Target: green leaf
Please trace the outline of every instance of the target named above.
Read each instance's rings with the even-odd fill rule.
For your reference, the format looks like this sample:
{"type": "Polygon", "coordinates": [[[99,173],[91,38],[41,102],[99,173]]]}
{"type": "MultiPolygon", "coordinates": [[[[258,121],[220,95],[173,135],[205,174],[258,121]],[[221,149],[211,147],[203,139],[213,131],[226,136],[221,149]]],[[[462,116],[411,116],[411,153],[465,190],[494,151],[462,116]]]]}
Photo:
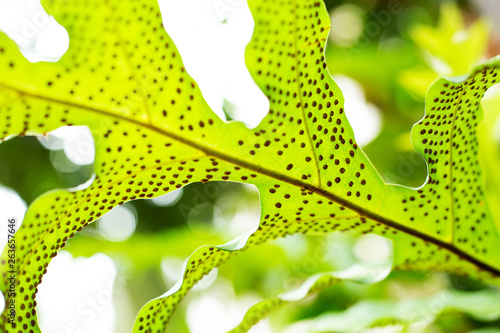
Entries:
{"type": "Polygon", "coordinates": [[[477,329],[469,331],[468,333],[500,333],[500,329],[493,327],[490,328],[488,327],[485,328],[477,329]]]}
{"type": "Polygon", "coordinates": [[[282,306],[283,306],[289,303],[298,301],[308,297],[341,281],[330,274],[319,274],[321,275],[311,277],[300,289],[297,294],[289,296],[289,294],[283,294],[276,297],[264,300],[252,306],[247,312],[241,323],[234,329],[229,332],[232,333],[242,333],[246,332],[271,312],[282,306]]]}
{"type": "Polygon", "coordinates": [[[422,331],[440,315],[451,312],[458,312],[466,314],[482,322],[491,322],[500,318],[500,299],[498,293],[490,290],[474,292],[462,292],[454,290],[446,290],[427,297],[408,299],[399,301],[389,300],[364,300],[359,302],[342,312],[326,313],[302,326],[302,330],[309,332],[358,332],[369,327],[385,326],[389,323],[396,324],[401,324],[405,326],[417,325],[418,331],[422,331]]]}
{"type": "Polygon", "coordinates": [[[427,68],[422,68],[412,68],[401,72],[398,76],[398,83],[414,96],[419,99],[424,99],[428,89],[431,84],[437,79],[438,75],[433,71],[427,68]]]}
{"type": "Polygon", "coordinates": [[[335,272],[317,274],[311,277],[306,281],[297,289],[280,294],[275,297],[263,300],[257,303],[250,308],[245,315],[241,323],[234,329],[230,331],[231,333],[246,332],[270,313],[280,307],[293,302],[297,302],[316,294],[333,285],[346,280],[362,283],[375,283],[385,278],[390,272],[390,264],[369,265],[359,263],[346,270],[335,272]]]}
{"type": "Polygon", "coordinates": [[[431,66],[438,73],[442,75],[454,76],[463,75],[470,73],[471,69],[483,59],[487,49],[489,38],[491,28],[489,22],[484,19],[479,19],[466,29],[460,8],[454,2],[445,2],[441,7],[440,20],[436,28],[425,25],[418,25],[412,28],[411,33],[413,39],[418,46],[425,51],[430,61],[431,66]]]}
{"type": "MultiPolygon", "coordinates": [[[[254,184],[260,192],[262,213],[259,229],[223,246],[208,246],[198,249],[187,262],[183,279],[172,290],[145,305],[138,316],[133,332],[162,332],[176,307],[191,287],[213,268],[227,260],[237,251],[295,233],[322,234],[337,231],[378,234],[392,239],[395,249],[395,269],[438,270],[494,282],[500,277],[499,238],[483,193],[481,170],[478,166],[476,128],[482,116],[479,103],[485,91],[498,81],[499,61],[494,60],[475,71],[466,81],[453,83],[440,78],[428,92],[426,117],[413,128],[412,141],[429,164],[429,177],[425,185],[417,189],[385,184],[357,144],[344,112],[342,93],[327,71],[324,56],[324,48],[330,22],[323,3],[310,0],[274,2],[262,0],[249,1],[256,25],[254,35],[246,53],[247,65],[255,80],[270,102],[269,113],[257,128],[249,129],[239,122],[224,123],[209,109],[196,84],[189,76],[172,41],[164,30],[156,1],[45,1],[44,5],[68,31],[71,41],[69,52],[57,63],[28,63],[6,36],[0,36],[0,138],[7,139],[15,135],[43,134],[62,126],[89,126],[96,144],[95,181],[80,191],[58,190],[46,194],[32,203],[18,232],[16,257],[18,289],[15,299],[18,312],[14,327],[9,324],[8,312],[2,315],[2,331],[40,332],[35,318],[36,292],[50,261],[74,234],[117,206],[131,200],[159,196],[193,182],[232,181],[254,184]]],[[[1,290],[8,290],[6,251],[3,252],[1,290]]]]}

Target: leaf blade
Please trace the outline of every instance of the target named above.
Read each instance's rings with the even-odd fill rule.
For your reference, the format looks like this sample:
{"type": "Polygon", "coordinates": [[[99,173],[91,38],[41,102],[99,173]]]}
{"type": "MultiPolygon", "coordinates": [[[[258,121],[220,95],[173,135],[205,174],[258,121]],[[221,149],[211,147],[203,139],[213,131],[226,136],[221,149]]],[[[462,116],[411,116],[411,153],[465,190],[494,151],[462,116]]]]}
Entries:
{"type": "MultiPolygon", "coordinates": [[[[41,198],[30,207],[19,236],[30,240],[21,251],[21,278],[31,274],[18,303],[33,309],[36,289],[51,258],[80,227],[87,225],[115,206],[130,200],[154,197],[196,181],[234,181],[255,184],[261,194],[262,217],[259,229],[247,241],[235,245],[217,248],[209,261],[195,251],[195,265],[186,268],[191,277],[182,282],[178,291],[156,300],[144,307],[139,317],[147,318],[150,305],[167,320],[182,297],[204,274],[227,259],[234,251],[298,232],[319,234],[336,230],[363,233],[373,232],[393,239],[397,250],[396,267],[400,269],[437,269],[489,279],[500,274],[498,258],[491,254],[475,257],[475,248],[448,242],[449,234],[439,234],[430,217],[423,217],[416,223],[404,211],[402,200],[413,201],[417,207],[426,199],[410,200],[421,190],[385,185],[365,155],[357,146],[343,110],[343,96],[329,75],[324,60],[324,41],[329,29],[321,25],[329,19],[324,6],[316,1],[287,1],[278,4],[257,0],[250,3],[256,23],[255,33],[246,55],[249,69],[271,102],[270,113],[256,129],[250,130],[238,123],[225,124],[210,111],[195,84],[186,72],[171,40],[161,29],[161,16],[155,2],[151,0],[140,7],[132,1],[121,4],[93,2],[94,6],[104,6],[103,15],[92,19],[107,32],[93,36],[112,42],[104,73],[96,73],[94,66],[99,66],[99,57],[95,55],[85,67],[75,46],[58,64],[27,64],[3,38],[0,69],[8,75],[0,79],[1,91],[8,97],[0,112],[7,121],[0,128],[4,138],[17,134],[43,133],[62,125],[87,125],[92,131],[96,144],[96,180],[89,188],[79,192],[57,191],[41,198]],[[137,9],[145,15],[134,16],[137,32],[154,37],[141,39],[140,53],[129,55],[135,47],[133,40],[123,41],[124,36],[102,22],[114,7],[117,17],[111,21],[125,31],[131,23],[126,20],[137,9]],[[113,53],[116,49],[119,69],[118,81],[130,82],[124,88],[119,85],[114,94],[78,95],[67,87],[83,86],[82,90],[100,92],[99,82],[105,84],[115,62],[113,53]],[[65,71],[66,65],[86,82],[72,82],[72,76],[57,83],[46,80],[65,71]],[[147,62],[166,65],[169,78],[165,78],[164,67],[136,68],[147,62]],[[128,103],[127,93],[121,96],[122,90],[138,96],[128,103]],[[160,44],[167,49],[166,53],[154,52],[160,44]],[[34,68],[42,74],[39,78],[30,74],[34,68]],[[279,88],[282,81],[287,82],[288,91],[279,88]],[[276,14],[280,14],[285,23],[275,21],[276,14]],[[283,50],[279,52],[274,47],[282,45],[283,50]],[[29,260],[39,258],[35,266],[29,260]],[[44,221],[37,221],[37,213],[44,221]]],[[[82,46],[103,45],[84,38],[89,24],[71,25],[86,10],[67,4],[57,9],[62,18],[67,10],[68,30],[82,46]]],[[[485,221],[491,236],[486,248],[490,250],[498,244],[498,237],[488,225],[489,217],[485,221]]],[[[29,312],[19,323],[38,330],[29,312]]],[[[163,321],[154,323],[151,318],[144,324],[154,325],[159,332],[163,329],[163,321]]],[[[489,63],[492,77],[498,70],[497,62],[489,63]]],[[[470,91],[477,101],[482,97],[475,91],[470,91]]],[[[1,289],[5,290],[7,283],[2,278],[1,289]]],[[[7,317],[2,316],[4,328],[7,317]]]]}

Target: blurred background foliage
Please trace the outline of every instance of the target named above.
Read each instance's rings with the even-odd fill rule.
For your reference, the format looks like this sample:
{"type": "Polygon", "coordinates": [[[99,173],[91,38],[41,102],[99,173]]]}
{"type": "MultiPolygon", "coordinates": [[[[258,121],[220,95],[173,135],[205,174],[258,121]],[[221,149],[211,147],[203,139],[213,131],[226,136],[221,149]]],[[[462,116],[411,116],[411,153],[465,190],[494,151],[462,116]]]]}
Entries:
{"type": "MultiPolygon", "coordinates": [[[[380,127],[363,147],[385,181],[415,187],[422,185],[426,177],[426,164],[414,150],[410,140],[410,127],[423,116],[426,89],[439,75],[456,76],[465,75],[475,64],[500,53],[500,2],[484,0],[450,2],[431,0],[353,0],[347,1],[325,0],[332,19],[332,30],[326,53],[329,70],[339,81],[340,88],[351,86],[366,98],[364,104],[373,106],[378,115],[374,118],[348,114],[352,122],[379,121],[380,127]]],[[[91,257],[100,252],[112,258],[116,269],[115,285],[122,284],[118,292],[127,296],[114,295],[117,332],[128,331],[140,307],[149,300],[164,293],[181,277],[182,263],[198,246],[209,244],[221,244],[256,228],[260,212],[258,193],[254,188],[234,183],[192,184],[157,200],[139,200],[126,204],[85,229],[70,240],[65,250],[75,257],[91,257]]],[[[314,273],[345,269],[356,263],[390,258],[390,251],[366,239],[334,234],[326,237],[296,235],[244,252],[208,276],[183,302],[170,327],[171,332],[222,332],[236,326],[248,307],[260,300],[297,287],[314,273]]],[[[429,272],[392,272],[385,280],[371,284],[341,283],[305,300],[279,309],[267,320],[254,327],[253,332],[360,331],[357,320],[374,314],[382,306],[376,302],[388,302],[396,307],[404,301],[425,299],[418,309],[427,315],[417,326],[383,316],[365,324],[368,332],[382,325],[389,332],[500,332],[500,311],[495,301],[486,311],[493,313],[488,317],[479,317],[465,311],[452,310],[435,313],[430,297],[446,292],[454,299],[456,292],[481,292],[500,297],[499,291],[475,281],[429,272]],[[345,327],[311,325],[330,315],[344,318],[345,327]],[[348,312],[354,304],[356,311],[348,312]]],[[[47,137],[18,137],[0,144],[0,184],[17,192],[27,205],[47,190],[80,186],[92,177],[92,159],[74,159],[67,141],[83,139],[51,132],[47,137]]],[[[499,153],[498,140],[493,140],[497,115],[493,113],[482,135],[483,141],[488,143],[488,150],[483,150],[488,181],[498,184],[497,165],[499,153]]],[[[493,194],[498,188],[490,185],[493,194]]],[[[94,154],[91,146],[87,154],[94,154]]]]}

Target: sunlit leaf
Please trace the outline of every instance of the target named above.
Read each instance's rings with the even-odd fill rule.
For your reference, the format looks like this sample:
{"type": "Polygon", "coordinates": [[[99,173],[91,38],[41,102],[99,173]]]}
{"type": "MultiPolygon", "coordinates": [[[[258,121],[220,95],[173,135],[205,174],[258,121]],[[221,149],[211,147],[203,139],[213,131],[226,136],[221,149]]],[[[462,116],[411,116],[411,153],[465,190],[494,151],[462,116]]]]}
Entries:
{"type": "Polygon", "coordinates": [[[480,62],[484,57],[488,45],[490,30],[491,30],[489,22],[484,19],[479,19],[473,23],[470,27],[465,27],[464,21],[460,10],[457,5],[452,2],[447,2],[442,5],[441,9],[440,20],[437,27],[422,25],[418,25],[413,28],[411,32],[412,37],[419,47],[423,49],[427,54],[434,70],[441,75],[455,76],[468,74],[472,68],[480,62]]]}
{"type": "MultiPolygon", "coordinates": [[[[437,270],[494,282],[500,277],[499,236],[483,194],[483,181],[478,163],[476,129],[482,116],[479,104],[484,92],[498,81],[499,63],[494,60],[477,69],[463,82],[437,81],[428,91],[426,116],[413,128],[412,139],[417,149],[427,159],[429,175],[425,185],[417,189],[385,184],[357,144],[344,112],[343,94],[327,72],[323,49],[331,23],[322,2],[309,0],[275,2],[262,0],[249,0],[256,25],[254,35],[246,51],[247,65],[256,82],[270,101],[269,113],[259,126],[251,130],[236,122],[224,123],[208,107],[195,83],[186,72],[176,48],[164,30],[156,1],[75,1],[46,1],[45,6],[68,31],[72,42],[67,54],[57,63],[28,63],[6,36],[0,37],[0,138],[6,139],[16,135],[44,134],[61,126],[88,125],[95,140],[95,180],[85,189],[76,191],[58,190],[50,192],[32,203],[16,236],[17,294],[6,298],[8,302],[15,299],[18,311],[14,326],[9,324],[8,313],[3,313],[1,328],[7,332],[38,332],[35,307],[36,292],[50,261],[74,234],[115,207],[131,200],[157,197],[193,182],[232,181],[254,184],[260,192],[261,220],[258,229],[225,245],[200,247],[187,261],[182,280],[164,295],[147,303],[138,315],[133,332],[162,332],[178,304],[193,285],[212,269],[229,259],[237,251],[295,233],[318,234],[340,231],[362,234],[375,233],[392,239],[395,248],[394,268],[409,270],[437,270]]],[[[1,289],[4,293],[8,288],[7,251],[3,252],[1,289]]]]}
{"type": "Polygon", "coordinates": [[[375,283],[385,278],[390,271],[390,264],[368,265],[358,264],[344,271],[317,274],[311,277],[298,288],[294,290],[283,293],[275,297],[263,300],[255,304],[248,310],[240,324],[230,332],[232,333],[247,332],[251,327],[264,318],[270,313],[278,308],[291,303],[300,301],[310,296],[314,295],[331,286],[342,281],[348,280],[363,283],[375,283]]]}
{"type": "Polygon", "coordinates": [[[436,80],[438,76],[432,70],[424,68],[414,68],[403,71],[399,74],[398,79],[399,84],[405,88],[409,92],[419,100],[425,98],[426,93],[430,85],[436,80]]]}
{"type": "Polygon", "coordinates": [[[404,326],[418,325],[419,331],[423,331],[438,317],[443,314],[453,312],[463,313],[483,322],[491,322],[500,318],[500,298],[496,292],[489,291],[471,292],[449,291],[443,291],[432,296],[398,301],[390,300],[364,300],[359,302],[342,312],[324,314],[302,326],[307,332],[358,332],[369,327],[381,327],[391,324],[396,324],[404,326]]]}

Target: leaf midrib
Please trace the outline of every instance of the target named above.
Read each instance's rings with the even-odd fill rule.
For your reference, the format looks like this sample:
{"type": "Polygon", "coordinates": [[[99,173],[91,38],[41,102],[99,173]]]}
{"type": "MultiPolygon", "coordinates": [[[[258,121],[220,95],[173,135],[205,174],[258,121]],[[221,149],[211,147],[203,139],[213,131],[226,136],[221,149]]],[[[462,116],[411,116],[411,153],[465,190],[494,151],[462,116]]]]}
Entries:
{"type": "Polygon", "coordinates": [[[143,122],[91,106],[76,103],[42,95],[15,87],[10,86],[4,83],[0,82],[0,86],[14,91],[23,96],[27,96],[37,99],[83,109],[92,112],[105,116],[128,122],[137,126],[141,126],[152,131],[165,136],[199,150],[206,154],[275,179],[295,186],[309,190],[325,198],[354,211],[362,217],[368,218],[405,233],[441,247],[482,269],[500,277],[500,270],[488,264],[457,248],[452,244],[448,243],[429,235],[401,224],[396,221],[373,212],[323,189],[314,186],[299,179],[293,178],[275,171],[271,170],[234,156],[231,156],[207,146],[179,135],[143,122]]]}
{"type": "MultiPolygon", "coordinates": [[[[129,178],[132,178],[139,174],[143,172],[148,171],[155,169],[160,166],[164,167],[164,166],[172,164],[185,162],[203,158],[208,157],[207,156],[198,156],[190,157],[185,159],[181,159],[158,164],[144,169],[140,169],[139,172],[133,173],[108,184],[108,187],[104,187],[94,192],[94,196],[95,195],[109,191],[109,187],[120,183],[129,178]]],[[[63,217],[67,217],[88,200],[85,198],[73,206],[71,210],[62,213],[63,217]]],[[[24,260],[19,260],[21,264],[18,271],[24,271],[29,262],[29,258],[33,256],[36,253],[30,252],[24,260]]],[[[49,232],[45,232],[31,247],[39,246],[45,238],[49,232]]],[[[48,227],[52,227],[62,220],[60,216],[48,227]]],[[[92,220],[95,221],[101,217],[98,217],[92,220]]],[[[81,191],[87,190],[87,188],[81,191]]]]}
{"type": "Polygon", "coordinates": [[[451,226],[452,242],[456,241],[455,240],[455,218],[454,220],[455,212],[454,196],[453,183],[453,153],[454,149],[453,144],[454,143],[453,136],[455,128],[455,125],[457,117],[458,109],[462,102],[464,94],[461,94],[454,108],[453,112],[453,116],[450,133],[451,141],[450,139],[449,148],[450,150],[448,163],[449,165],[449,183],[450,205],[450,216],[451,226]]]}
{"type": "MultiPolygon", "coordinates": [[[[306,134],[313,157],[316,168],[317,179],[318,187],[321,187],[321,173],[317,155],[315,150],[313,141],[310,132],[308,121],[306,116],[305,111],[302,95],[301,82],[298,67],[299,69],[300,62],[298,58],[297,37],[297,29],[298,29],[295,19],[293,22],[294,49],[295,53],[294,52],[293,58],[295,61],[295,68],[296,76],[295,80],[297,85],[298,94],[300,105],[301,112],[304,124],[306,130],[306,134]]],[[[297,10],[298,5],[296,4],[295,10],[297,10]]]]}
{"type": "Polygon", "coordinates": [[[119,47],[125,60],[126,65],[130,72],[132,77],[138,88],[137,88],[141,97],[141,101],[146,113],[147,119],[149,124],[151,124],[151,113],[149,109],[148,103],[146,101],[146,94],[144,91],[143,86],[139,81],[135,72],[134,67],[131,63],[126,51],[123,45],[123,39],[120,31],[119,26],[115,17],[114,9],[110,5],[108,1],[102,1],[108,9],[109,14],[113,22],[112,26],[114,31],[117,36],[119,47]]]}

